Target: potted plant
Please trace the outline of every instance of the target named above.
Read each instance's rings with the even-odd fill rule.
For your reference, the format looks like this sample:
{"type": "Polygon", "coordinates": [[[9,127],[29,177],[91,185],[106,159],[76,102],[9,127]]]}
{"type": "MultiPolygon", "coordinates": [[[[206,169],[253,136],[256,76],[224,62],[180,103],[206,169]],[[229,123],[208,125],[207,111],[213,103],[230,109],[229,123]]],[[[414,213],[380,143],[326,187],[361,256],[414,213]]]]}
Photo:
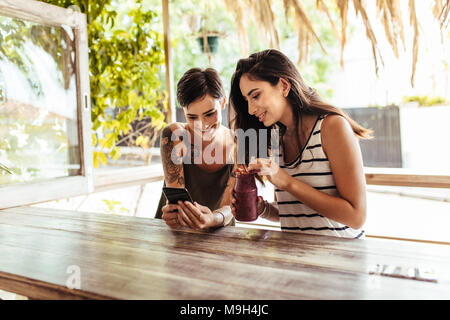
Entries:
{"type": "Polygon", "coordinates": [[[221,34],[219,32],[213,31],[208,31],[204,30],[206,31],[200,31],[200,33],[197,37],[197,42],[199,43],[202,53],[212,53],[212,54],[216,53],[219,45],[219,38],[221,34]]]}
{"type": "Polygon", "coordinates": [[[209,18],[208,19],[209,15],[207,14],[200,16],[192,16],[190,23],[191,30],[193,30],[193,34],[196,38],[202,52],[206,54],[213,54],[217,52],[219,44],[219,39],[223,34],[217,31],[215,27],[209,18]]]}

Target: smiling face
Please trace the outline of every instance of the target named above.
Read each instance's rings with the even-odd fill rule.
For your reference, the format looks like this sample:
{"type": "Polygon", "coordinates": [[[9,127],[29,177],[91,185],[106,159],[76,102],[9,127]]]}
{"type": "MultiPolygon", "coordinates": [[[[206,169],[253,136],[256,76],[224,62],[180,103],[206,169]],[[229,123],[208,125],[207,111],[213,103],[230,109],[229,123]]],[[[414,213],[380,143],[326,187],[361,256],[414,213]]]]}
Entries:
{"type": "Polygon", "coordinates": [[[183,108],[186,119],[188,129],[195,134],[201,136],[203,140],[212,140],[216,135],[221,125],[222,115],[221,117],[221,112],[225,107],[225,98],[219,99],[214,98],[207,93],[205,96],[196,100],[187,106],[183,108]]]}
{"type": "Polygon", "coordinates": [[[271,85],[269,82],[252,79],[247,74],[243,74],[240,80],[239,86],[243,97],[248,103],[248,113],[257,117],[259,121],[268,127],[280,121],[286,125],[292,117],[290,116],[291,112],[287,98],[290,88],[289,82],[281,78],[275,86],[271,85]]]}

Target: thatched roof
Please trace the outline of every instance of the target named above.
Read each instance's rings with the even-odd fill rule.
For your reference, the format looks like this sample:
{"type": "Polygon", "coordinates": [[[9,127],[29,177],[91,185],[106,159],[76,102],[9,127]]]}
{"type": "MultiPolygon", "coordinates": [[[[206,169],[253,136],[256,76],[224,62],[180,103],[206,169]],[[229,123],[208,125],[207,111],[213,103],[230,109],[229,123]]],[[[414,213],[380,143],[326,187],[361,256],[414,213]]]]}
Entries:
{"type": "MultiPolygon", "coordinates": [[[[248,48],[246,27],[249,21],[254,21],[259,27],[261,37],[267,38],[271,47],[279,49],[279,38],[271,5],[273,0],[225,0],[226,5],[234,15],[238,29],[242,56],[248,56],[248,48]],[[251,17],[245,14],[250,13],[251,17]]],[[[366,30],[366,36],[371,43],[376,71],[378,75],[379,63],[383,64],[382,56],[378,48],[377,40],[367,13],[367,2],[363,0],[316,0],[316,8],[324,13],[341,45],[341,66],[343,66],[343,51],[347,41],[346,29],[349,4],[352,1],[357,16],[361,18],[366,30]],[[330,13],[330,7],[337,8],[341,22],[340,32],[330,13]]],[[[316,41],[324,52],[326,51],[315,31],[313,24],[300,0],[283,0],[285,15],[286,19],[292,15],[298,38],[299,65],[307,59],[312,42],[316,41]]],[[[385,35],[397,58],[399,57],[399,44],[405,48],[404,24],[401,17],[400,6],[400,0],[376,0],[377,15],[384,27],[385,35]]],[[[419,44],[419,25],[416,12],[415,0],[409,0],[409,22],[414,31],[413,46],[413,55],[411,81],[413,87],[417,61],[419,44]]],[[[434,0],[433,14],[440,22],[441,29],[448,27],[450,19],[450,0],[434,0]]]]}

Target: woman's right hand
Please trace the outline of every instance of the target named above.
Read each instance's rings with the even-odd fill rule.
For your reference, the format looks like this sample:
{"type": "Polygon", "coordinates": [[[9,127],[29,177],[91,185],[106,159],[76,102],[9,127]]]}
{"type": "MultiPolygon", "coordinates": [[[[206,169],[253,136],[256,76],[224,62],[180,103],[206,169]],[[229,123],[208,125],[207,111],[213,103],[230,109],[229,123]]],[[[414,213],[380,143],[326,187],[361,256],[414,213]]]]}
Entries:
{"type": "Polygon", "coordinates": [[[175,229],[179,228],[181,225],[178,219],[178,206],[179,205],[166,203],[166,205],[162,207],[162,218],[170,228],[175,229]]]}
{"type": "MultiPolygon", "coordinates": [[[[233,216],[236,216],[236,204],[237,202],[235,194],[235,190],[233,188],[231,198],[231,209],[233,216]]],[[[258,217],[263,210],[265,205],[264,200],[261,196],[258,196],[257,199],[257,207],[258,217]]]]}

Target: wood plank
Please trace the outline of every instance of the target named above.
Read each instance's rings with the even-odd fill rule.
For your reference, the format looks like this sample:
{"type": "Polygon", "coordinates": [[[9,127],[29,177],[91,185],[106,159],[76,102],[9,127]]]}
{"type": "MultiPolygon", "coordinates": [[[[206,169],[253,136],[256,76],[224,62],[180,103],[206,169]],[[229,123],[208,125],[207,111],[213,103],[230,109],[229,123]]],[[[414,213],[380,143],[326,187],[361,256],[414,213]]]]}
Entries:
{"type": "Polygon", "coordinates": [[[367,234],[366,237],[371,238],[381,239],[394,240],[408,241],[413,242],[424,243],[433,244],[446,245],[450,245],[450,242],[439,241],[427,240],[416,239],[408,238],[393,237],[376,235],[367,234]]]}
{"type": "Polygon", "coordinates": [[[7,274],[0,272],[0,284],[3,289],[13,291],[17,294],[26,294],[26,297],[31,299],[50,300],[56,300],[69,299],[73,300],[92,299],[103,300],[112,298],[95,294],[80,290],[70,289],[52,284],[11,274],[7,274]]]}
{"type": "Polygon", "coordinates": [[[0,186],[0,209],[25,205],[26,204],[33,204],[74,196],[82,195],[88,193],[88,178],[81,176],[74,176],[70,177],[57,178],[50,180],[16,184],[3,186],[0,186]]]}
{"type": "MultiPolygon", "coordinates": [[[[115,232],[116,228],[126,228],[127,239],[140,239],[140,233],[145,233],[147,228],[152,228],[153,233],[145,236],[147,242],[155,236],[164,237],[167,231],[166,225],[157,219],[138,218],[123,216],[78,212],[31,207],[22,207],[11,210],[3,210],[0,222],[4,224],[22,226],[25,220],[31,226],[38,228],[55,228],[78,233],[83,231],[84,226],[89,223],[94,223],[102,228],[101,237],[107,236],[106,230],[110,229],[112,238],[119,236],[115,232]]],[[[200,232],[200,234],[207,234],[212,237],[227,238],[218,240],[227,242],[237,239],[251,239],[258,240],[262,238],[269,244],[274,240],[279,245],[297,244],[303,247],[307,245],[316,247],[325,248],[331,247],[337,250],[359,251],[366,252],[368,244],[373,248],[380,250],[386,245],[381,241],[359,242],[352,239],[338,239],[329,237],[283,232],[269,232],[265,230],[238,228],[223,228],[210,232],[200,232]],[[374,244],[381,243],[379,247],[374,244]],[[318,236],[321,243],[317,242],[318,236]]],[[[388,252],[397,250],[410,256],[416,256],[418,252],[434,256],[449,252],[447,246],[431,246],[400,241],[389,242],[389,247],[384,249],[388,252]]],[[[198,230],[182,229],[178,232],[199,234],[198,230]]],[[[198,241],[202,241],[203,237],[199,237],[198,241]]],[[[156,241],[161,241],[158,237],[156,241]]],[[[448,258],[448,254],[443,255],[448,258]]]]}
{"type": "Polygon", "coordinates": [[[389,242],[345,239],[231,227],[219,229],[209,233],[182,229],[173,231],[168,229],[161,220],[84,213],[38,208],[16,208],[2,211],[0,215],[0,252],[2,256],[0,270],[2,274],[12,271],[17,275],[30,275],[44,284],[52,283],[64,287],[67,265],[76,264],[82,269],[82,292],[125,299],[139,298],[160,299],[287,299],[298,298],[303,299],[340,298],[345,299],[402,297],[439,299],[447,296],[450,279],[446,274],[450,261],[448,246],[412,245],[394,241],[389,242]],[[366,267],[374,263],[396,263],[401,265],[430,266],[435,268],[439,276],[439,284],[392,278],[368,276],[366,267]],[[24,265],[23,261],[35,261],[24,265]]]}
{"type": "MultiPolygon", "coordinates": [[[[225,240],[218,237],[205,240],[205,235],[191,235],[186,238],[199,243],[199,247],[194,249],[188,244],[178,243],[177,249],[173,251],[173,245],[169,243],[164,245],[160,244],[161,235],[154,235],[158,238],[147,239],[143,241],[138,238],[134,239],[139,245],[129,244],[129,238],[115,238],[107,232],[103,231],[101,239],[94,237],[100,247],[113,241],[115,246],[127,249],[127,255],[134,250],[143,254],[146,248],[152,249],[152,255],[172,253],[176,255],[185,255],[199,257],[206,259],[213,258],[228,263],[231,259],[235,262],[247,263],[251,261],[253,265],[258,265],[268,267],[275,267],[282,264],[284,269],[295,270],[300,266],[307,268],[332,270],[336,272],[353,272],[366,274],[365,267],[355,267],[352,261],[347,260],[350,254],[355,260],[367,255],[363,252],[347,250],[343,252],[334,248],[324,248],[321,254],[335,256],[331,264],[326,261],[321,261],[318,255],[309,255],[309,251],[316,250],[313,246],[302,246],[293,254],[283,246],[274,246],[270,243],[261,243],[268,249],[275,251],[265,254],[263,261],[255,253],[254,249],[255,244],[248,246],[248,240],[241,243],[241,252],[235,253],[232,246],[224,245],[225,240]]],[[[93,237],[79,232],[75,232],[76,236],[68,235],[60,231],[50,231],[46,229],[29,230],[29,235],[23,236],[20,240],[14,239],[13,243],[7,239],[3,241],[3,245],[17,245],[17,241],[21,242],[21,247],[28,246],[32,251],[64,254],[68,251],[57,242],[58,237],[64,237],[65,241],[76,241],[86,246],[83,250],[84,258],[90,257],[90,253],[92,249],[88,247],[93,237]],[[42,244],[37,244],[31,240],[37,236],[44,236],[54,240],[42,247],[42,244]]],[[[441,265],[445,268],[450,261],[444,258],[424,259],[419,257],[413,263],[425,265],[431,261],[436,265],[441,265]]],[[[11,236],[18,235],[25,230],[24,227],[10,226],[6,233],[11,236]]],[[[410,260],[418,256],[411,252],[408,256],[398,257],[398,261],[410,260]]],[[[146,259],[145,255],[132,261],[137,268],[140,264],[139,260],[146,259]]],[[[122,259],[114,262],[120,264],[122,259]]],[[[142,263],[147,264],[147,260],[142,263]]]]}
{"type": "Polygon", "coordinates": [[[174,88],[173,74],[172,53],[170,31],[170,15],[169,11],[170,9],[169,0],[162,0],[163,24],[164,43],[165,61],[166,90],[168,93],[168,106],[166,122],[169,123],[176,121],[175,97],[174,88]]]}
{"type": "Polygon", "coordinates": [[[371,168],[365,167],[364,169],[367,184],[372,185],[404,186],[415,187],[440,188],[450,188],[450,174],[446,174],[430,170],[420,170],[396,168],[371,168]]]}
{"type": "MultiPolygon", "coordinates": [[[[183,298],[205,298],[204,285],[233,286],[233,291],[222,291],[218,297],[216,293],[206,294],[206,298],[216,298],[233,297],[245,298],[249,293],[251,297],[257,295],[258,299],[264,298],[258,293],[263,291],[266,297],[291,298],[320,298],[325,293],[323,292],[318,296],[302,293],[297,293],[297,286],[309,286],[308,292],[313,290],[315,285],[326,287],[329,280],[324,281],[328,276],[332,275],[333,281],[341,285],[348,282],[358,288],[353,275],[346,273],[331,273],[325,270],[316,269],[290,270],[286,268],[263,268],[253,263],[239,263],[227,261],[221,261],[210,263],[211,259],[204,256],[198,257],[194,255],[180,259],[179,253],[173,255],[160,251],[152,252],[151,256],[142,253],[135,256],[132,249],[128,248],[127,257],[140,257],[147,268],[140,268],[130,265],[128,261],[141,264],[134,259],[111,261],[110,256],[102,255],[100,260],[89,263],[89,252],[83,251],[83,262],[80,266],[81,270],[88,270],[88,277],[96,278],[102,275],[91,274],[91,270],[96,270],[96,265],[100,264],[110,272],[118,273],[122,276],[109,280],[107,286],[100,286],[100,290],[118,291],[117,287],[111,287],[115,284],[122,289],[124,284],[134,279],[126,276],[133,274],[140,273],[139,286],[126,294],[126,298],[136,294],[133,290],[140,290],[142,284],[147,283],[137,297],[142,294],[147,298],[168,298],[174,294],[179,295],[183,298]],[[159,287],[161,277],[169,281],[181,282],[192,288],[186,292],[166,292],[164,287],[159,287]],[[288,290],[285,294],[274,289],[284,280],[287,285],[278,290],[288,290]],[[304,273],[308,281],[300,279],[296,281],[300,273],[304,273]],[[252,275],[259,275],[254,282],[242,279],[252,279],[252,275]],[[229,272],[230,268],[240,271],[237,275],[229,272]],[[269,276],[265,282],[261,284],[260,277],[264,278],[269,276]],[[194,291],[199,282],[201,285],[198,292],[194,291]],[[150,288],[155,290],[151,294],[147,293],[150,288]],[[226,280],[213,280],[222,278],[226,274],[226,280]],[[209,270],[207,275],[200,271],[209,270]],[[242,296],[235,291],[242,290],[242,296]],[[146,283],[147,277],[151,278],[146,283]],[[285,287],[289,284],[293,287],[285,287]],[[107,266],[104,261],[108,261],[107,266]],[[342,278],[342,282],[338,281],[342,278]]],[[[339,287],[327,287],[330,296],[346,298],[350,296],[340,293],[339,287]]],[[[30,250],[30,253],[40,257],[48,253],[30,250]]],[[[50,268],[54,278],[58,272],[57,268],[50,268]]],[[[83,273],[83,287],[86,282],[86,275],[83,273]]],[[[105,253],[115,256],[111,251],[106,249],[105,253]]],[[[435,293],[443,294],[438,289],[435,293]]],[[[15,249],[15,254],[21,255],[15,249]]],[[[60,273],[64,268],[59,268],[60,273]]],[[[97,282],[95,288],[99,287],[97,282]]],[[[399,279],[389,279],[388,281],[399,279]]]]}

